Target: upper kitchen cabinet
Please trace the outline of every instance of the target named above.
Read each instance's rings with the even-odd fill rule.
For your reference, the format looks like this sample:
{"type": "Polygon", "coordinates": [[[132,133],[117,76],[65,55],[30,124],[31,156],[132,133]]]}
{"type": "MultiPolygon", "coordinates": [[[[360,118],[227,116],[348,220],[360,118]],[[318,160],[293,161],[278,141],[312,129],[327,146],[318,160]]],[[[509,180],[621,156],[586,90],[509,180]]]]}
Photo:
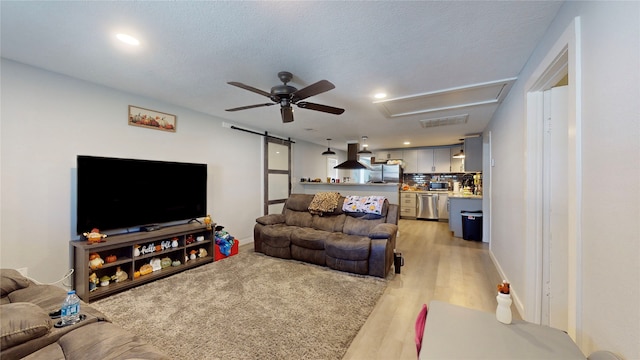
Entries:
{"type": "Polygon", "coordinates": [[[451,171],[455,173],[460,172],[464,172],[464,158],[453,158],[454,155],[460,153],[463,149],[463,145],[457,145],[450,148],[451,164],[451,171]]]}
{"type": "Polygon", "coordinates": [[[405,165],[404,169],[404,173],[418,173],[417,160],[417,155],[418,151],[416,150],[404,150],[402,159],[403,159],[405,165]]]}
{"type": "Polygon", "coordinates": [[[466,138],[464,142],[464,151],[465,155],[464,164],[464,168],[465,172],[482,172],[482,137],[477,137],[473,138],[466,138]]]}
{"type": "Polygon", "coordinates": [[[446,173],[450,172],[450,149],[448,148],[441,148],[421,149],[417,150],[417,173],[446,173]]]}
{"type": "Polygon", "coordinates": [[[388,160],[404,159],[403,158],[403,151],[401,150],[381,150],[374,153],[375,157],[375,162],[384,162],[388,160]]]}

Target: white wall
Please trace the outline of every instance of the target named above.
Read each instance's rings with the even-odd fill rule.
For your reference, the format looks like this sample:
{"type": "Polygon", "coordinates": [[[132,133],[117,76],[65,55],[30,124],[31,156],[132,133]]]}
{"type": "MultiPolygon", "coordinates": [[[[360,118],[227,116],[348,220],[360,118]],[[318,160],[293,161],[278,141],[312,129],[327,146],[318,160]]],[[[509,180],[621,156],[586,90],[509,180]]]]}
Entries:
{"type": "MultiPolygon", "coordinates": [[[[585,354],[602,349],[612,350],[627,359],[640,359],[640,231],[640,190],[638,186],[640,175],[640,101],[640,2],[566,2],[520,75],[518,80],[486,130],[491,132],[495,165],[493,173],[491,253],[516,289],[525,291],[528,287],[526,271],[532,267],[532,255],[526,252],[524,219],[525,213],[524,190],[525,138],[525,86],[553,45],[576,16],[580,16],[582,79],[581,136],[582,180],[581,209],[582,217],[578,219],[582,282],[578,287],[578,343],[585,354]],[[615,178],[618,185],[602,186],[615,178]]],[[[525,308],[533,305],[526,301],[530,294],[518,294],[525,308]]]]}
{"type": "Polygon", "coordinates": [[[208,163],[208,209],[215,221],[243,242],[252,241],[252,229],[256,218],[262,214],[262,137],[222,127],[220,119],[186,109],[124,93],[2,59],[1,156],[1,213],[0,224],[1,267],[6,268],[28,267],[30,276],[42,282],[52,282],[64,275],[69,267],[69,240],[75,239],[75,163],[77,154],[204,163],[208,163]],[[128,105],[135,105],[177,115],[177,132],[172,133],[131,126],[127,123],[128,105]]]}

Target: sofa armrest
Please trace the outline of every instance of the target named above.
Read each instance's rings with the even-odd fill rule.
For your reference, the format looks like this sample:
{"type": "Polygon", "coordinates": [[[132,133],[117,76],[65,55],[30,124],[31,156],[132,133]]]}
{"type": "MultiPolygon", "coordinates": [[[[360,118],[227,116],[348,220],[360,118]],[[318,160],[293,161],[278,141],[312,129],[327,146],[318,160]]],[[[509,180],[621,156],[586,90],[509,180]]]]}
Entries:
{"type": "Polygon", "coordinates": [[[269,214],[263,216],[256,219],[256,223],[257,222],[263,225],[272,225],[276,224],[283,223],[285,222],[285,218],[284,214],[269,214]]]}
{"type": "Polygon", "coordinates": [[[383,223],[375,226],[369,233],[369,238],[374,239],[388,239],[393,237],[397,233],[398,227],[397,225],[388,223],[383,223]]]}

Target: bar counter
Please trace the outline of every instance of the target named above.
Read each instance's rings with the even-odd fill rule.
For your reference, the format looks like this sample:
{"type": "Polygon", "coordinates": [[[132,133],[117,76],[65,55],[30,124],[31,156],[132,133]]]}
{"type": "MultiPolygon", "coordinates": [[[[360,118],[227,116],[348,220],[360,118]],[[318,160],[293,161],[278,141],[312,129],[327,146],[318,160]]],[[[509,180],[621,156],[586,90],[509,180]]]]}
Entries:
{"type": "Polygon", "coordinates": [[[399,195],[400,183],[343,183],[309,182],[298,182],[295,186],[292,192],[295,193],[314,194],[320,192],[337,192],[344,196],[354,195],[357,196],[368,196],[372,195],[381,196],[385,196],[391,204],[399,204],[399,195]]]}

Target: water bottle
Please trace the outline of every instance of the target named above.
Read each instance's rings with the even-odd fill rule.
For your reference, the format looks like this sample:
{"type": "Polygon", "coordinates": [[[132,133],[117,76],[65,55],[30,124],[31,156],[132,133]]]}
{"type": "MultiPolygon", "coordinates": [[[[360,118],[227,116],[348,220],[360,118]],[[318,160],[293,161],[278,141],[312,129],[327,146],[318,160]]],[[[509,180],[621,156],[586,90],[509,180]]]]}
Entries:
{"type": "Polygon", "coordinates": [[[79,321],[80,313],[80,300],[76,294],[75,290],[69,290],[67,295],[62,305],[61,310],[61,320],[63,326],[74,324],[79,321]]]}

